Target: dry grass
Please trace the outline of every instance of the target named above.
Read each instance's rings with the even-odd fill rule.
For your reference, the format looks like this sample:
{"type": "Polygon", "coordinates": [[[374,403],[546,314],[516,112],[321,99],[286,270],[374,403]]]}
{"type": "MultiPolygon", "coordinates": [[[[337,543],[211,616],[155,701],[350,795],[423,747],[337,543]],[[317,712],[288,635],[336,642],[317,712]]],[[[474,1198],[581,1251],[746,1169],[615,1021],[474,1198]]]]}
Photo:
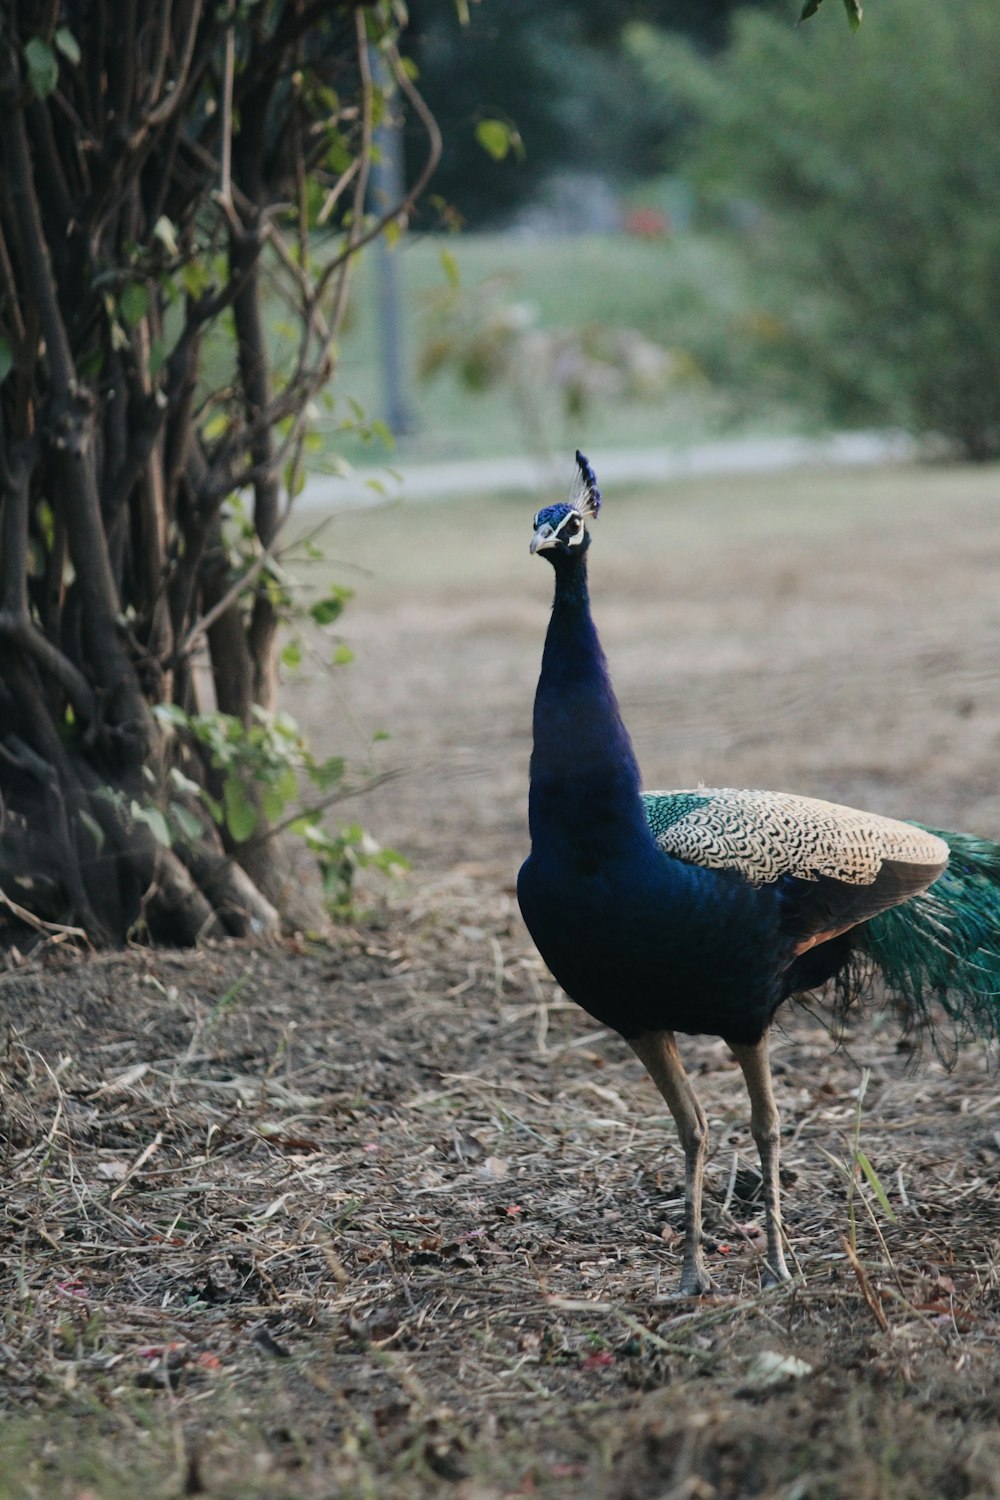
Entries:
{"type": "MultiPolygon", "coordinates": [[[[190,954],[136,952],[84,961],[52,949],[0,973],[5,1204],[1,1224],[0,1497],[79,1500],[208,1496],[604,1500],[897,1500],[996,1496],[1000,1457],[997,1349],[1000,1330],[1000,1079],[987,1046],[963,1048],[954,1071],[902,1050],[891,1015],[860,1017],[838,1051],[819,1013],[789,1011],[775,1045],[776,1086],[783,1117],[786,1225],[798,1275],[793,1288],[760,1292],[761,1210],[742,1079],[721,1043],[695,1039],[684,1047],[713,1128],[707,1219],[720,1297],[676,1302],[682,1168],[661,1104],[626,1047],[561,999],[529,946],[513,904],[510,878],[522,847],[528,700],[545,616],[544,576],[511,590],[489,572],[505,548],[527,569],[522,509],[481,506],[373,519],[369,558],[387,571],[357,611],[356,718],[391,723],[414,768],[370,812],[381,834],[422,856],[417,873],[333,949],[212,947],[190,954]],[[870,1071],[858,1128],[896,1221],[853,1169],[861,1071],[870,1071]],[[443,578],[467,554],[446,608],[443,578]],[[858,1248],[847,1253],[852,1199],[858,1248]]],[[[787,493],[742,486],[740,506],[760,502],[759,542],[748,566],[749,512],[700,488],[622,507],[631,532],[615,543],[611,500],[601,523],[608,644],[640,742],[652,745],[657,700],[666,692],[665,747],[687,767],[699,724],[735,726],[705,745],[739,783],[777,782],[990,832],[1000,720],[995,676],[998,513],[988,477],[908,476],[906,501],[867,511],[855,478],[823,482],[824,507],[799,513],[787,493]],[[933,576],[940,639],[932,651],[928,580],[933,576]],[[672,619],[657,655],[654,620],[672,619]],[[953,507],[928,531],[945,491],[953,507]]],[[[306,705],[330,718],[313,685],[306,705]]]]}
{"type": "Polygon", "coordinates": [[[157,1494],[294,1495],[504,1496],[778,1494],[833,1495],[847,1473],[857,1495],[988,1494],[1000,1448],[995,1369],[1000,1300],[996,1199],[998,1081],[983,1050],[966,1051],[953,1075],[927,1057],[914,1073],[888,1027],[864,1026],[841,1054],[812,1015],[794,1015],[776,1050],[779,1096],[790,1129],[786,1153],[788,1235],[802,1277],[791,1292],[759,1292],[759,1214],[742,1083],[717,1043],[691,1044],[716,1143],[708,1218],[722,1297],[675,1303],[681,1200],[680,1167],[654,1095],[625,1049],[557,996],[515,923],[509,897],[460,877],[334,951],[214,949],[191,955],[133,954],[86,963],[55,955],[5,977],[0,998],[9,1031],[3,1071],[8,1191],[3,1244],[3,1393],[10,1420],[0,1495],[66,1496],[157,1494]],[[861,1184],[858,1271],[841,1245],[849,1224],[842,1162],[851,1159],[859,1063],[871,1070],[862,1139],[899,1216],[893,1225],[861,1184]],[[753,1368],[762,1350],[803,1359],[809,1371],[770,1390],[753,1368]]]}

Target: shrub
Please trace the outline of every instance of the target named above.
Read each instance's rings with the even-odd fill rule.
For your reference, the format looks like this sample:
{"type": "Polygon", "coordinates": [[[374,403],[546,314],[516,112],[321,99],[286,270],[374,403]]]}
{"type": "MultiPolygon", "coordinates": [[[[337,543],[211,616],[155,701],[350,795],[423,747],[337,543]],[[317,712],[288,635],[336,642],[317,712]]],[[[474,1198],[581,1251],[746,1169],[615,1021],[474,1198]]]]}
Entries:
{"type": "Polygon", "coordinates": [[[740,15],[727,53],[712,61],[648,28],[632,30],[630,44],[673,111],[680,100],[690,115],[688,168],[708,203],[740,207],[745,243],[767,274],[761,308],[732,329],[729,375],[750,368],[784,395],[803,396],[835,421],[889,422],[944,437],[969,459],[1000,456],[1000,113],[1000,8],[991,0],[946,7],[933,0],[908,0],[871,9],[860,36],[838,26],[796,28],[760,11],[740,15]]]}

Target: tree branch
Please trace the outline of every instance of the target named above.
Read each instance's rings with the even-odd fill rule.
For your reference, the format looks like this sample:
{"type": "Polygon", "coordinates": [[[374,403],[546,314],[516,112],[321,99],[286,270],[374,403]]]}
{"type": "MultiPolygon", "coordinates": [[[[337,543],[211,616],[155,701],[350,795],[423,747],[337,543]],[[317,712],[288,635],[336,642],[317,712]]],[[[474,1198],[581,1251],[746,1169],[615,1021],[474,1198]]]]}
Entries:
{"type": "Polygon", "coordinates": [[[263,550],[253,562],[226,590],[203,616],[193,624],[173,654],[173,662],[182,662],[190,656],[200,640],[239,598],[242,593],[254,582],[266,565],[274,560],[273,550],[269,548],[263,550]]]}
{"type": "Polygon", "coordinates": [[[92,689],[82,673],[28,618],[3,608],[0,612],[0,637],[28,653],[36,662],[63,690],[79,718],[91,727],[91,736],[97,717],[97,704],[92,689]]]}
{"type": "Polygon", "coordinates": [[[39,208],[33,185],[30,153],[22,110],[14,109],[9,115],[3,131],[3,153],[22,244],[24,263],[21,268],[24,280],[39,311],[48,352],[54,390],[60,399],[67,401],[76,388],[76,374],[65,326],[59,306],[55,281],[39,208]]]}

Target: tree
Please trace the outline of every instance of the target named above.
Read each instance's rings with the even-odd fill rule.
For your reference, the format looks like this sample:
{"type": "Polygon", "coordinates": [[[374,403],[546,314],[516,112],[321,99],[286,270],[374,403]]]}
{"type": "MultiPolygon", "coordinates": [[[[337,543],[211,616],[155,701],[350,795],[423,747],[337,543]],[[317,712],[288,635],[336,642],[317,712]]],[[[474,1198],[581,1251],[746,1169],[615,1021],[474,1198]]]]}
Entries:
{"type": "Polygon", "coordinates": [[[1000,190],[1000,120],[994,107],[1000,85],[1000,10],[992,0],[972,0],[960,7],[941,6],[938,0],[907,0],[905,5],[883,7],[867,19],[862,44],[840,26],[791,28],[762,13],[739,16],[732,46],[711,63],[650,30],[631,38],[652,83],[675,110],[680,100],[689,112],[688,168],[709,204],[740,208],[744,250],[767,277],[759,308],[731,332],[727,367],[714,372],[818,406],[835,422],[885,422],[942,438],[972,460],[1000,457],[1000,190]]]}
{"type": "Polygon", "coordinates": [[[675,123],[660,105],[650,101],[634,59],[622,46],[623,31],[632,23],[654,24],[691,39],[698,48],[711,51],[725,44],[736,0],[629,0],[611,7],[602,0],[487,0],[471,7],[467,22],[440,0],[412,0],[408,41],[420,69],[421,88],[444,135],[445,147],[434,187],[473,229],[509,220],[556,171],[603,173],[620,185],[651,174],[675,123]],[[493,165],[485,161],[475,131],[484,119],[499,119],[515,130],[521,150],[509,152],[493,165]]]}
{"type": "MultiPolygon", "coordinates": [[[[399,54],[389,0],[227,0],[159,0],[0,0],[0,99],[4,117],[0,190],[0,598],[0,892],[27,917],[71,924],[97,942],[118,941],[138,924],[188,940],[212,923],[234,931],[274,926],[288,891],[268,825],[296,793],[296,766],[326,797],[337,794],[344,767],[336,760],[317,765],[276,706],[278,630],[288,602],[274,556],[301,474],[309,421],[333,374],[350,273],[364,244],[404,221],[438,158],[439,136],[399,54]],[[386,90],[372,78],[373,59],[425,134],[425,160],[405,200],[365,212],[372,145],[386,90]],[[285,307],[292,340],[280,352],[268,333],[268,309],[285,307]]],[[[328,621],[342,602],[335,592],[315,612],[328,621]]]]}

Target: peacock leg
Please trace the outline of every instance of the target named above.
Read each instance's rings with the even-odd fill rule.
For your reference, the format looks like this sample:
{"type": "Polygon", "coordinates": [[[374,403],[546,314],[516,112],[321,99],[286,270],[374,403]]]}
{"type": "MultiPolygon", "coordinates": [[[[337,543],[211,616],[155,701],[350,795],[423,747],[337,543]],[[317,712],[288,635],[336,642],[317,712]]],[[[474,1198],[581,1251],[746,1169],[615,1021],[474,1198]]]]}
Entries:
{"type": "Polygon", "coordinates": [[[682,1296],[694,1296],[712,1291],[712,1281],[705,1263],[702,1246],[702,1196],[704,1168],[708,1144],[707,1119],[681,1062],[673,1032],[665,1030],[645,1033],[629,1043],[646,1068],[667,1104],[676,1126],[685,1157],[685,1238],[679,1291],[682,1296]]]}
{"type": "Polygon", "coordinates": [[[763,1284],[768,1287],[791,1279],[784,1257],[782,1238],[779,1171],[780,1161],[779,1115],[774,1099],[768,1051],[768,1036],[766,1032],[760,1041],[752,1045],[727,1043],[743,1073],[751,1104],[751,1132],[758,1148],[763,1178],[767,1243],[766,1266],[763,1284]]]}

